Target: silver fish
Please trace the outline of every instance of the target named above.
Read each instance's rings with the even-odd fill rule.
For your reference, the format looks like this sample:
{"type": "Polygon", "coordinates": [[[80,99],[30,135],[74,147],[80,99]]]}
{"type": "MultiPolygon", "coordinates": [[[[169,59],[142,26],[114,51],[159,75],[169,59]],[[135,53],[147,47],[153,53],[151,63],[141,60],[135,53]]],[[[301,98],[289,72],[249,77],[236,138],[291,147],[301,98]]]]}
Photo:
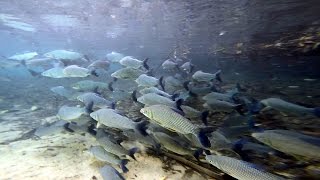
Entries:
{"type": "Polygon", "coordinates": [[[147,64],[148,58],[143,61],[136,59],[130,56],[127,56],[123,58],[118,62],[122,65],[126,67],[135,68],[133,69],[138,69],[142,67],[145,67],[145,69],[149,69],[148,65],[147,64]]]}
{"type": "Polygon", "coordinates": [[[135,122],[128,118],[117,113],[115,110],[111,109],[100,109],[96,111],[91,113],[90,116],[97,121],[98,121],[98,126],[100,126],[102,124],[106,126],[111,128],[115,128],[123,130],[134,130],[141,133],[143,135],[147,135],[146,131],[145,133],[147,122],[145,121],[139,122],[135,122]]]}
{"type": "Polygon", "coordinates": [[[159,104],[166,105],[171,107],[175,107],[177,106],[177,102],[179,103],[178,101],[174,101],[166,97],[159,95],[155,93],[147,93],[149,94],[145,94],[138,98],[137,101],[145,105],[146,106],[156,105],[159,104]]]}
{"type": "Polygon", "coordinates": [[[76,52],[64,50],[54,50],[44,54],[44,57],[47,57],[60,60],[81,60],[85,58],[83,54],[76,52]]]}
{"type": "Polygon", "coordinates": [[[128,170],[125,166],[128,162],[128,160],[126,159],[121,159],[117,156],[104,150],[104,148],[100,146],[92,146],[91,148],[90,146],[89,152],[96,158],[101,161],[106,162],[107,162],[114,165],[119,165],[125,174],[128,170]]]}
{"type": "Polygon", "coordinates": [[[138,150],[138,148],[133,148],[129,150],[126,149],[119,144],[115,143],[108,138],[110,137],[99,137],[101,138],[97,138],[98,143],[103,147],[106,151],[116,155],[120,157],[125,157],[127,155],[134,159],[135,159],[134,155],[138,150]]]}
{"type": "Polygon", "coordinates": [[[180,155],[194,156],[197,160],[199,157],[199,152],[197,151],[190,150],[190,147],[183,147],[181,143],[178,142],[178,141],[166,134],[161,132],[153,132],[151,133],[155,140],[157,141],[166,149],[180,155]]]}
{"type": "Polygon", "coordinates": [[[190,62],[185,62],[184,64],[180,66],[180,69],[188,73],[192,73],[193,69],[194,69],[194,65],[190,62]]]}
{"type": "Polygon", "coordinates": [[[107,54],[106,56],[108,60],[114,63],[118,62],[125,56],[123,55],[120,53],[119,53],[112,51],[112,52],[107,54]]]}
{"type": "Polygon", "coordinates": [[[89,92],[88,93],[84,93],[78,96],[77,99],[85,104],[85,106],[88,106],[92,102],[94,107],[103,108],[109,107],[114,108],[115,104],[115,103],[106,99],[95,93],[89,92]]]}
{"type": "Polygon", "coordinates": [[[284,100],[276,98],[269,98],[259,101],[264,105],[268,107],[266,108],[271,108],[279,111],[285,113],[292,115],[301,116],[306,116],[308,115],[313,116],[320,117],[320,107],[314,108],[310,108],[304,107],[299,105],[284,101],[284,100]]]}
{"type": "Polygon", "coordinates": [[[99,171],[103,179],[104,180],[125,180],[123,176],[114,168],[112,166],[106,165],[105,166],[99,169],[99,171]]]}
{"type": "Polygon", "coordinates": [[[84,81],[80,81],[72,84],[71,87],[74,89],[82,91],[92,91],[96,89],[96,88],[101,89],[109,89],[109,84],[101,82],[94,81],[90,80],[82,80],[84,81]]]}
{"type": "Polygon", "coordinates": [[[29,53],[17,54],[9,57],[6,59],[13,60],[21,61],[24,60],[28,60],[33,58],[39,54],[36,52],[27,52],[29,53]]]}
{"type": "Polygon", "coordinates": [[[161,79],[154,78],[156,77],[149,76],[145,74],[143,74],[139,76],[135,81],[138,85],[138,86],[149,87],[153,87],[159,85],[163,87],[163,83],[162,81],[163,77],[159,78],[161,79]]]}
{"type": "Polygon", "coordinates": [[[251,180],[255,179],[272,180],[276,180],[285,179],[265,171],[255,168],[255,165],[250,163],[233,158],[225,156],[210,155],[206,155],[206,159],[208,162],[222,171],[237,179],[242,180],[251,180]]]}
{"type": "Polygon", "coordinates": [[[142,94],[155,93],[165,97],[170,98],[172,99],[172,95],[168,94],[168,93],[161,90],[156,87],[150,87],[142,89],[139,91],[141,95],[142,94]]]}
{"type": "Polygon", "coordinates": [[[57,117],[60,119],[68,121],[76,120],[77,119],[81,117],[79,116],[83,116],[82,115],[87,113],[87,110],[84,108],[76,107],[72,107],[64,105],[64,106],[61,107],[58,112],[57,117]]]}
{"type": "Polygon", "coordinates": [[[118,70],[111,74],[111,78],[112,77],[120,79],[128,79],[133,80],[137,79],[140,75],[146,73],[146,72],[141,70],[127,67],[128,68],[123,68],[118,70]]]}
{"type": "Polygon", "coordinates": [[[53,68],[52,68],[41,73],[42,76],[53,78],[64,78],[68,76],[63,72],[64,68],[60,67],[55,67],[53,68]]]}
{"type": "Polygon", "coordinates": [[[252,133],[252,137],[265,144],[277,150],[294,156],[298,158],[299,159],[302,157],[306,159],[320,159],[320,139],[315,137],[309,136],[295,132],[287,130],[266,130],[262,132],[252,133]]]}
{"type": "Polygon", "coordinates": [[[163,62],[162,65],[163,69],[166,70],[177,70],[178,68],[178,64],[170,60],[167,60],[163,62]]]}
{"type": "Polygon", "coordinates": [[[68,77],[86,77],[92,74],[92,71],[86,68],[80,67],[76,65],[71,65],[69,66],[68,66],[63,69],[63,73],[68,77]]]}
{"type": "Polygon", "coordinates": [[[203,107],[213,111],[214,111],[231,112],[235,110],[239,112],[241,112],[241,109],[242,105],[230,103],[230,102],[223,101],[217,100],[208,100],[210,101],[205,101],[207,102],[203,104],[203,107]]]}
{"type": "Polygon", "coordinates": [[[202,82],[209,82],[215,79],[221,82],[221,80],[220,76],[221,70],[220,70],[213,74],[209,73],[206,73],[200,70],[198,71],[196,71],[192,76],[192,77],[195,81],[202,82]]]}
{"type": "Polygon", "coordinates": [[[206,101],[208,101],[217,100],[231,102],[231,103],[234,102],[232,98],[234,94],[235,93],[227,93],[225,94],[216,92],[212,92],[208,94],[201,98],[206,101]]]}
{"type": "Polygon", "coordinates": [[[98,69],[102,69],[107,71],[108,70],[110,66],[110,62],[108,61],[102,60],[98,60],[93,62],[87,67],[87,69],[92,70],[98,69]]]}
{"type": "Polygon", "coordinates": [[[55,86],[57,87],[53,87],[49,89],[56,94],[57,94],[63,97],[68,98],[72,97],[73,92],[70,90],[69,90],[62,86],[55,86]]]}
{"type": "Polygon", "coordinates": [[[168,106],[162,105],[152,105],[154,106],[145,107],[140,110],[140,112],[150,119],[152,121],[156,123],[169,130],[183,134],[190,134],[194,135],[199,138],[199,142],[205,147],[210,147],[210,143],[207,136],[206,137],[206,133],[208,133],[208,129],[199,127],[199,126],[193,124],[186,118],[180,114],[175,111],[175,110],[168,106]]]}

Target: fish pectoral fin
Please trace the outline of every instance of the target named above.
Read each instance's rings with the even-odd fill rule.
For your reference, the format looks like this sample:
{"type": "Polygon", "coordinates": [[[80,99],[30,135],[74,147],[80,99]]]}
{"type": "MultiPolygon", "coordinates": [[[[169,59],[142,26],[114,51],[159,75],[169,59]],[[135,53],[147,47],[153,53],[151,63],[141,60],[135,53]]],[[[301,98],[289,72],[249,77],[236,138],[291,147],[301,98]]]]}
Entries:
{"type": "Polygon", "coordinates": [[[266,107],[262,109],[261,108],[261,112],[270,111],[268,110],[274,109],[270,106],[268,106],[266,107]]]}
{"type": "Polygon", "coordinates": [[[96,128],[97,126],[97,128],[101,127],[102,124],[98,121],[97,124],[96,128]]]}

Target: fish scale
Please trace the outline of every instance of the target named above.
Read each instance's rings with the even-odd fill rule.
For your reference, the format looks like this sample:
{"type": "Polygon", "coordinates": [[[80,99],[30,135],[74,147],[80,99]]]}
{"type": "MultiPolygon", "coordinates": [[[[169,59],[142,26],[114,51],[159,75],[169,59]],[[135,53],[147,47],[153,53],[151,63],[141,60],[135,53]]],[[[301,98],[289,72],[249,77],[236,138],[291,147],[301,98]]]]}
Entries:
{"type": "Polygon", "coordinates": [[[228,157],[225,156],[207,155],[206,160],[214,166],[233,177],[240,180],[255,180],[253,179],[262,180],[276,180],[285,179],[265,171],[260,170],[254,167],[254,165],[247,162],[228,157]]]}

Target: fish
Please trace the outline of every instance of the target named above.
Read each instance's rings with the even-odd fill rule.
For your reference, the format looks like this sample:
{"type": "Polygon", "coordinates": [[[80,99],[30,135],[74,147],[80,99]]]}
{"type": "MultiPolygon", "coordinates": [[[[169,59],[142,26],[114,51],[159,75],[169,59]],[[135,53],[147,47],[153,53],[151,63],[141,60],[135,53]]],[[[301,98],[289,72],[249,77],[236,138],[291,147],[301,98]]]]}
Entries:
{"type": "Polygon", "coordinates": [[[237,95],[237,92],[226,93],[212,92],[202,97],[203,100],[208,101],[217,100],[224,101],[232,103],[234,103],[234,99],[233,98],[236,93],[237,95]]]}
{"type": "Polygon", "coordinates": [[[121,159],[117,156],[104,150],[105,149],[101,146],[91,146],[89,150],[88,151],[97,159],[104,162],[107,162],[114,165],[118,165],[122,170],[125,173],[129,171],[126,167],[125,165],[127,164],[129,160],[125,159],[121,159]]]}
{"type": "Polygon", "coordinates": [[[56,134],[64,131],[65,130],[64,127],[65,124],[69,122],[63,120],[59,120],[42,126],[41,126],[35,129],[34,134],[36,137],[40,138],[44,136],[48,136],[56,134]]]}
{"type": "Polygon", "coordinates": [[[142,67],[143,67],[148,70],[149,70],[149,67],[147,63],[149,59],[147,58],[143,61],[136,59],[130,56],[126,56],[120,60],[119,63],[124,66],[126,67],[135,68],[133,69],[138,69],[142,67]]]}
{"type": "Polygon", "coordinates": [[[8,57],[7,59],[11,60],[15,60],[19,61],[32,59],[33,58],[39,55],[37,52],[27,52],[29,53],[18,54],[8,57]]]}
{"type": "Polygon", "coordinates": [[[78,100],[82,102],[87,106],[92,102],[94,107],[103,108],[115,108],[115,102],[110,101],[106,99],[95,93],[91,92],[86,92],[88,93],[84,93],[78,96],[77,99],[78,100]]]}
{"type": "Polygon", "coordinates": [[[243,109],[243,105],[241,104],[234,104],[229,102],[217,100],[208,100],[210,101],[206,101],[203,105],[203,107],[208,109],[212,111],[219,112],[231,112],[235,110],[240,114],[243,114],[242,109],[243,109]]]}
{"type": "Polygon", "coordinates": [[[96,89],[97,88],[102,90],[107,89],[109,89],[109,84],[101,82],[89,80],[83,80],[72,84],[71,85],[72,88],[80,91],[92,91],[96,89]]]}
{"type": "Polygon", "coordinates": [[[97,77],[98,76],[94,70],[90,70],[86,68],[80,67],[76,65],[71,65],[66,67],[63,69],[63,73],[67,76],[65,77],[86,77],[90,75],[93,75],[97,77]]]}
{"type": "Polygon", "coordinates": [[[57,60],[49,58],[39,58],[35,59],[23,60],[22,59],[21,64],[30,69],[31,68],[36,68],[49,69],[56,66],[57,64],[62,63],[58,60],[57,60]]]}
{"type": "Polygon", "coordinates": [[[279,176],[270,173],[263,170],[258,169],[256,165],[248,162],[229,157],[225,156],[211,155],[206,155],[206,160],[211,164],[222,171],[235,178],[241,180],[263,179],[273,180],[277,180],[286,179],[279,176]]]}
{"type": "Polygon", "coordinates": [[[45,57],[61,60],[66,61],[79,60],[83,60],[88,61],[84,55],[80,53],[72,51],[62,50],[54,50],[49,52],[48,52],[43,55],[45,57]]]}
{"type": "Polygon", "coordinates": [[[145,95],[143,94],[153,93],[158,94],[165,97],[172,99],[176,99],[174,98],[178,95],[177,94],[173,95],[171,95],[168,93],[161,90],[156,87],[147,87],[145,88],[140,90],[139,93],[145,95]]]}
{"type": "Polygon", "coordinates": [[[193,119],[191,118],[201,118],[202,122],[206,125],[208,124],[207,122],[207,118],[209,114],[209,111],[205,111],[201,112],[200,111],[189,106],[182,105],[180,106],[182,111],[183,111],[185,117],[193,119]]]}
{"type": "Polygon", "coordinates": [[[195,97],[202,96],[214,91],[217,91],[217,89],[214,84],[207,85],[203,86],[205,85],[198,86],[200,85],[194,85],[194,83],[190,83],[190,81],[187,81],[183,83],[183,87],[184,87],[186,91],[188,91],[190,96],[195,97]]]}
{"type": "Polygon", "coordinates": [[[70,90],[69,90],[62,86],[56,86],[51,88],[50,87],[50,91],[52,91],[52,92],[61,96],[69,99],[70,98],[73,96],[73,92],[70,90]]]}
{"type": "Polygon", "coordinates": [[[107,165],[103,166],[103,167],[99,169],[100,175],[102,176],[103,180],[125,180],[125,179],[116,169],[109,165],[107,165]]]}
{"type": "Polygon", "coordinates": [[[90,117],[91,117],[98,122],[98,127],[102,124],[106,126],[111,128],[115,128],[123,130],[134,130],[140,133],[145,136],[148,135],[146,131],[147,127],[147,121],[137,122],[135,122],[128,118],[119,114],[114,110],[112,109],[100,109],[96,111],[91,113],[90,112],[90,117]]]}
{"type": "Polygon", "coordinates": [[[131,157],[132,159],[136,160],[136,159],[134,155],[139,149],[135,147],[128,150],[123,147],[119,144],[113,142],[108,138],[110,137],[99,137],[101,138],[97,138],[98,143],[103,147],[106,151],[116,155],[119,157],[125,157],[126,155],[131,157]]]}
{"type": "Polygon", "coordinates": [[[141,70],[128,67],[124,68],[118,70],[111,74],[111,78],[112,77],[119,79],[125,79],[134,80],[138,78],[141,74],[145,74],[146,72],[141,70]]]}
{"type": "Polygon", "coordinates": [[[176,140],[170,136],[162,132],[153,132],[151,133],[155,140],[159,142],[161,146],[162,146],[166,149],[177,154],[185,156],[192,156],[199,160],[199,157],[202,152],[203,151],[195,151],[190,149],[190,147],[183,147],[182,143],[178,143],[182,141],[180,140],[178,141],[176,140]]]}
{"type": "Polygon", "coordinates": [[[217,130],[213,132],[208,135],[211,145],[210,149],[212,150],[227,149],[231,149],[232,145],[233,145],[231,141],[226,137],[224,135],[221,131],[217,130]]]}
{"type": "Polygon", "coordinates": [[[93,62],[86,68],[90,70],[102,69],[106,71],[108,70],[110,66],[110,62],[106,60],[98,60],[93,62]]]}
{"type": "Polygon", "coordinates": [[[126,130],[122,132],[124,133],[123,134],[131,141],[137,141],[141,143],[147,147],[153,147],[151,148],[157,149],[158,147],[158,143],[150,136],[145,136],[141,135],[142,134],[135,131],[127,130],[126,130]]]}
{"type": "Polygon", "coordinates": [[[200,127],[191,123],[189,120],[177,112],[176,111],[176,110],[171,107],[163,105],[153,105],[151,106],[145,107],[140,110],[140,111],[144,116],[148,117],[151,121],[156,123],[165,128],[174,132],[177,132],[181,134],[190,134],[194,135],[198,138],[200,143],[205,147],[210,147],[211,145],[209,140],[206,134],[212,129],[205,127],[207,128],[200,127]]]}
{"type": "Polygon", "coordinates": [[[261,132],[255,132],[251,134],[252,137],[265,144],[277,150],[295,157],[298,159],[315,159],[319,160],[320,158],[320,138],[318,138],[302,134],[294,131],[274,129],[275,130],[265,130],[261,132]]]}
{"type": "Polygon", "coordinates": [[[179,69],[178,64],[168,59],[169,60],[165,60],[162,64],[163,69],[166,70],[178,70],[179,69]]]}
{"type": "Polygon", "coordinates": [[[139,85],[137,86],[149,87],[153,87],[159,85],[163,90],[164,88],[163,81],[163,77],[161,77],[158,79],[154,77],[146,75],[147,74],[142,74],[134,81],[139,85]]]}
{"type": "Polygon", "coordinates": [[[160,95],[155,93],[147,93],[149,94],[145,94],[138,98],[137,97],[137,101],[145,105],[146,106],[150,106],[159,104],[166,105],[172,107],[177,107],[175,108],[180,109],[181,103],[182,105],[182,100],[179,100],[175,101],[166,97],[160,95]]]}
{"type": "Polygon", "coordinates": [[[116,63],[120,61],[124,56],[125,55],[123,55],[120,53],[119,53],[112,51],[113,52],[109,53],[106,55],[107,59],[113,63],[116,63]]]}
{"type": "Polygon", "coordinates": [[[92,105],[88,106],[86,110],[86,108],[77,107],[73,107],[65,105],[63,105],[58,111],[57,117],[60,119],[67,121],[70,121],[75,120],[79,118],[84,114],[88,114],[90,111],[92,105]]]}
{"type": "Polygon", "coordinates": [[[169,76],[165,78],[164,83],[165,81],[164,85],[164,89],[166,92],[169,88],[170,89],[174,91],[176,91],[184,88],[183,86],[183,82],[176,78],[172,76],[169,76]]]}
{"type": "Polygon", "coordinates": [[[260,101],[260,103],[261,103],[266,106],[267,109],[270,108],[274,109],[283,113],[298,116],[311,116],[320,117],[320,107],[313,108],[309,108],[295,104],[285,101],[281,99],[275,98],[268,98],[260,101]]]}
{"type": "Polygon", "coordinates": [[[215,73],[214,74],[208,73],[202,72],[204,71],[198,70],[200,71],[196,71],[192,76],[192,79],[199,82],[209,82],[215,79],[216,80],[220,82],[222,82],[220,75],[221,71],[222,70],[219,70],[215,73]]]}
{"type": "Polygon", "coordinates": [[[45,77],[56,78],[66,78],[67,76],[68,75],[64,74],[63,70],[65,69],[60,67],[59,67],[56,67],[49,69],[41,73],[41,75],[45,77]]]}
{"type": "Polygon", "coordinates": [[[184,64],[180,66],[180,69],[188,73],[189,74],[193,72],[195,66],[190,62],[185,62],[184,64]]]}

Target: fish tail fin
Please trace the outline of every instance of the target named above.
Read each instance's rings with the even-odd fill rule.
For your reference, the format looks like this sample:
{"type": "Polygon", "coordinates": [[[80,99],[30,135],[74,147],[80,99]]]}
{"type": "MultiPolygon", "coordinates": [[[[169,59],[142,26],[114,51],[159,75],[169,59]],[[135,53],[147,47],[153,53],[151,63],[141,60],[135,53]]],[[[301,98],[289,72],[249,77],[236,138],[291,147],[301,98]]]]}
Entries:
{"type": "Polygon", "coordinates": [[[256,125],[255,121],[251,115],[248,119],[247,123],[250,129],[255,132],[263,132],[264,130],[264,129],[257,126],[256,125]]]}
{"type": "Polygon", "coordinates": [[[186,91],[190,91],[189,86],[188,86],[190,82],[191,81],[185,81],[183,84],[183,86],[186,91]]]}
{"type": "Polygon", "coordinates": [[[133,101],[135,102],[139,102],[137,100],[137,90],[135,90],[133,91],[131,96],[133,101]]]}
{"type": "Polygon", "coordinates": [[[148,70],[149,70],[149,67],[147,63],[149,59],[150,58],[146,58],[143,62],[143,67],[148,70]]]}
{"type": "Polygon", "coordinates": [[[114,90],[113,85],[113,81],[112,81],[108,84],[108,88],[112,93],[114,90]]]}
{"type": "Polygon", "coordinates": [[[123,173],[127,173],[129,171],[126,166],[126,164],[130,161],[127,159],[122,159],[120,163],[120,168],[122,169],[123,173]]]}
{"type": "Polygon", "coordinates": [[[159,79],[159,84],[163,91],[165,90],[163,78],[165,77],[161,76],[159,79]]]}
{"type": "Polygon", "coordinates": [[[116,107],[117,102],[116,104],[116,102],[112,102],[111,105],[111,109],[115,109],[116,107]]]}
{"type": "Polygon", "coordinates": [[[69,121],[68,123],[64,124],[63,126],[66,131],[73,133],[75,131],[73,130],[69,127],[70,125],[69,121]]]}
{"type": "Polygon", "coordinates": [[[218,92],[218,90],[214,84],[213,83],[210,89],[212,92],[218,92]]]}
{"type": "Polygon", "coordinates": [[[176,105],[176,108],[179,110],[183,111],[181,108],[182,103],[183,105],[183,99],[177,99],[179,100],[175,101],[176,105]]]}
{"type": "Polygon", "coordinates": [[[147,73],[145,73],[149,76],[153,76],[153,69],[148,69],[147,73]]]}
{"type": "Polygon", "coordinates": [[[197,149],[193,154],[193,156],[199,161],[200,161],[199,158],[202,153],[203,155],[203,151],[205,151],[201,148],[197,149]]]}
{"type": "Polygon", "coordinates": [[[90,62],[90,57],[89,59],[88,55],[84,55],[83,58],[85,60],[89,62],[90,62]]]}
{"type": "Polygon", "coordinates": [[[27,69],[30,74],[34,77],[37,77],[41,75],[41,73],[39,72],[34,71],[30,69],[27,69]]]}
{"type": "Polygon", "coordinates": [[[198,97],[198,95],[190,90],[189,93],[189,95],[192,97],[196,97],[194,98],[198,97]]]}
{"type": "Polygon", "coordinates": [[[135,148],[131,148],[128,153],[128,154],[132,159],[136,160],[135,156],[133,155],[139,151],[140,150],[136,147],[133,147],[135,148]]]}
{"type": "Polygon", "coordinates": [[[208,118],[207,120],[209,113],[209,111],[203,111],[201,114],[201,119],[205,126],[208,126],[208,118]]]}
{"type": "Polygon", "coordinates": [[[21,60],[20,62],[22,66],[27,67],[26,62],[26,60],[21,60]]]}
{"type": "Polygon", "coordinates": [[[179,97],[179,93],[176,93],[172,95],[171,98],[173,101],[178,97],[179,97]]]}
{"type": "Polygon", "coordinates": [[[238,151],[242,151],[243,145],[248,141],[246,139],[242,138],[236,141],[232,144],[232,149],[236,151],[237,152],[238,151]]]}
{"type": "Polygon", "coordinates": [[[199,140],[199,141],[202,145],[202,146],[207,148],[211,147],[211,144],[209,139],[207,135],[209,133],[213,132],[213,128],[211,127],[207,127],[203,128],[199,128],[197,136],[199,140]]]}
{"type": "Polygon", "coordinates": [[[94,136],[96,136],[97,132],[95,129],[96,129],[96,126],[93,122],[92,125],[91,123],[89,127],[88,125],[87,131],[88,133],[94,136]]]}
{"type": "Polygon", "coordinates": [[[244,110],[244,105],[242,104],[237,105],[235,106],[235,110],[241,115],[244,115],[243,108],[244,110]]]}
{"type": "Polygon", "coordinates": [[[96,77],[99,77],[98,72],[97,74],[96,70],[93,70],[89,73],[92,75],[96,77]]]}
{"type": "Polygon", "coordinates": [[[320,107],[316,107],[315,109],[314,107],[314,115],[318,117],[320,117],[320,107]]]}
{"type": "Polygon", "coordinates": [[[100,92],[98,90],[99,87],[97,86],[93,88],[92,92],[97,94],[100,95],[100,92]]]}
{"type": "Polygon", "coordinates": [[[136,126],[137,133],[138,131],[141,135],[145,136],[149,135],[148,134],[146,131],[148,127],[147,125],[150,123],[147,121],[141,121],[143,122],[138,122],[136,126]]]}
{"type": "Polygon", "coordinates": [[[93,105],[94,105],[93,101],[89,101],[91,102],[89,103],[85,106],[85,111],[88,115],[89,114],[93,112],[93,105]]]}
{"type": "Polygon", "coordinates": [[[215,73],[216,77],[215,77],[217,81],[222,82],[221,76],[220,73],[221,75],[221,70],[220,70],[215,73]]]}
{"type": "Polygon", "coordinates": [[[193,64],[190,64],[190,69],[189,73],[192,73],[194,71],[195,67],[193,64]]]}

